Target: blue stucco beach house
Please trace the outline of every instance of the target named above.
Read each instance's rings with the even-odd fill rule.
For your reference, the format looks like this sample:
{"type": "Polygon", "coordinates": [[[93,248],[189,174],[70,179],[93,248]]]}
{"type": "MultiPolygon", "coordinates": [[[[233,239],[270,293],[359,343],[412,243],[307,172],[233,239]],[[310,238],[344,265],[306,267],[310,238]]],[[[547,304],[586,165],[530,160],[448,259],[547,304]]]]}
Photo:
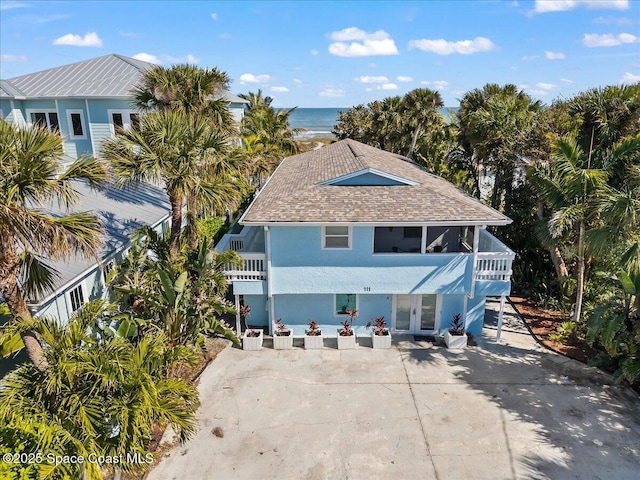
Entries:
{"type": "Polygon", "coordinates": [[[350,309],[357,309],[356,334],[366,334],[365,326],[374,317],[384,316],[393,334],[439,334],[449,327],[454,314],[460,313],[469,332],[478,336],[482,332],[486,296],[504,297],[510,293],[511,269],[514,253],[485,229],[489,226],[509,225],[510,219],[404,157],[346,139],[319,149],[284,159],[240,219],[241,231],[224,236],[217,250],[234,249],[243,257],[244,266],[226,271],[237,303],[251,306],[248,324],[268,326],[271,333],[276,317],[292,327],[294,335],[303,335],[310,318],[315,319],[327,333],[335,335],[336,328],[350,309]]]}

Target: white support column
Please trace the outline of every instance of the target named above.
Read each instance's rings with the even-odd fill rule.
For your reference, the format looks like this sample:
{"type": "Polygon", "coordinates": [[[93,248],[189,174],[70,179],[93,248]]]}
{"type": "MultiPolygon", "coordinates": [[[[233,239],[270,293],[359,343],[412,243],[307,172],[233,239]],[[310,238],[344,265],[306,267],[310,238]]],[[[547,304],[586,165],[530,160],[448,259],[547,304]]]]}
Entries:
{"type": "Polygon", "coordinates": [[[501,338],[501,334],[503,319],[505,300],[506,299],[505,295],[502,295],[500,301],[500,307],[498,317],[497,328],[496,341],[499,341],[501,338]]]}
{"type": "Polygon", "coordinates": [[[468,326],[467,314],[468,310],[468,302],[469,296],[465,294],[464,296],[463,305],[463,313],[462,313],[465,330],[465,332],[468,326]]]}
{"type": "Polygon", "coordinates": [[[239,315],[240,308],[239,295],[235,295],[235,299],[236,319],[236,334],[240,337],[242,333],[241,330],[240,313],[239,315]]]}
{"type": "Polygon", "coordinates": [[[485,226],[474,225],[473,251],[472,258],[473,263],[472,268],[471,289],[470,293],[469,298],[473,299],[475,296],[476,274],[477,266],[477,256],[479,247],[479,243],[480,229],[487,227],[485,226]]]}

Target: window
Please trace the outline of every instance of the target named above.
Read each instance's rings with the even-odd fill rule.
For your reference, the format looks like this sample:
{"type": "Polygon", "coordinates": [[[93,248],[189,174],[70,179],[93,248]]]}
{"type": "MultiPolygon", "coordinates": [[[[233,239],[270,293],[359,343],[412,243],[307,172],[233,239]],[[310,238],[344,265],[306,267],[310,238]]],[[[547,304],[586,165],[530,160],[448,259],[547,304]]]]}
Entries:
{"type": "Polygon", "coordinates": [[[140,115],[132,110],[108,110],[109,122],[110,120],[112,134],[115,135],[117,128],[121,128],[125,130],[128,130],[132,128],[138,128],[140,121],[140,115]]]}
{"type": "Polygon", "coordinates": [[[103,270],[103,277],[106,285],[108,276],[113,269],[115,265],[113,260],[111,260],[105,264],[103,270]]]}
{"type": "Polygon", "coordinates": [[[346,226],[327,226],[323,228],[323,248],[328,249],[350,249],[350,227],[346,226]]]}
{"type": "Polygon", "coordinates": [[[83,114],[82,110],[67,110],[67,116],[69,127],[69,135],[71,139],[85,139],[86,137],[84,121],[83,114]]]}
{"type": "Polygon", "coordinates": [[[54,111],[29,111],[29,116],[32,124],[38,126],[42,128],[46,128],[50,133],[59,132],[59,122],[57,113],[54,111]]]}
{"type": "Polygon", "coordinates": [[[357,310],[357,294],[335,294],[334,313],[336,316],[341,315],[347,315],[348,310],[357,310]]]}
{"type": "Polygon", "coordinates": [[[82,287],[82,285],[78,285],[78,286],[71,290],[69,294],[71,303],[71,308],[73,312],[75,312],[82,307],[85,302],[82,287]]]}

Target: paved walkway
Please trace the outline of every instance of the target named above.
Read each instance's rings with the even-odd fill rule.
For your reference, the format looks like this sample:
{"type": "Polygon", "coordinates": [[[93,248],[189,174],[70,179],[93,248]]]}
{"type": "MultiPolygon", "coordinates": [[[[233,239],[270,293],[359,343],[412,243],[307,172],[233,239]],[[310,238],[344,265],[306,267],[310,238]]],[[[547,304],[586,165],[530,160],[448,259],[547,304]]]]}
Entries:
{"type": "Polygon", "coordinates": [[[227,347],[203,374],[200,385],[202,405],[198,415],[201,431],[189,442],[172,450],[149,475],[149,480],[190,479],[421,479],[638,479],[640,470],[640,401],[632,391],[614,384],[608,375],[543,349],[530,336],[517,316],[508,306],[501,343],[496,343],[491,317],[498,304],[489,303],[487,328],[475,347],[455,352],[407,337],[394,339],[395,347],[385,351],[370,349],[370,339],[360,339],[362,346],[350,352],[326,347],[319,351],[275,351],[269,347],[255,353],[227,347]]]}

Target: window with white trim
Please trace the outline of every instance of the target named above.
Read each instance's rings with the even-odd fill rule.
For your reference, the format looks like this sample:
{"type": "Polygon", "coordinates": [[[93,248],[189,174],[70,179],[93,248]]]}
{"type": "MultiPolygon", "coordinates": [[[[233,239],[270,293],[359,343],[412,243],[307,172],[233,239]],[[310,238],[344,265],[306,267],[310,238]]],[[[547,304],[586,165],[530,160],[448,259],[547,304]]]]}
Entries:
{"type": "Polygon", "coordinates": [[[108,116],[111,129],[112,135],[114,135],[119,127],[125,130],[133,128],[137,128],[140,122],[140,113],[127,109],[108,109],[108,116]]]}
{"type": "Polygon", "coordinates": [[[83,290],[81,284],[70,291],[69,294],[71,305],[72,312],[76,312],[78,310],[83,306],[85,302],[83,290]]]}
{"type": "Polygon", "coordinates": [[[59,133],[59,121],[57,112],[54,110],[44,110],[40,111],[34,110],[28,110],[28,116],[32,125],[41,127],[46,128],[49,132],[54,133],[59,133]]]}
{"type": "Polygon", "coordinates": [[[347,226],[325,226],[323,229],[323,242],[322,247],[325,249],[347,249],[351,248],[351,228],[347,226]]]}
{"type": "Polygon", "coordinates": [[[348,310],[357,310],[357,294],[334,294],[334,316],[344,315],[348,315],[348,310]]]}
{"type": "Polygon", "coordinates": [[[86,132],[83,111],[78,109],[76,110],[67,110],[67,117],[69,128],[69,138],[74,139],[86,139],[86,132]]]}

